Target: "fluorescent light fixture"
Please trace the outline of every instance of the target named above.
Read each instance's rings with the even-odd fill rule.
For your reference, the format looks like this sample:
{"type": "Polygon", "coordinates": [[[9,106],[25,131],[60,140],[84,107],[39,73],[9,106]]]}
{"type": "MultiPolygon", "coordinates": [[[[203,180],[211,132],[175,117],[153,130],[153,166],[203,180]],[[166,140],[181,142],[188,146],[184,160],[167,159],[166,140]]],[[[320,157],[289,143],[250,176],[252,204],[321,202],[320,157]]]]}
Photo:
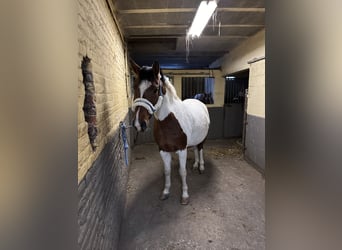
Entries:
{"type": "Polygon", "coordinates": [[[235,76],[226,76],[226,79],[230,80],[234,80],[235,78],[235,76]]]}
{"type": "Polygon", "coordinates": [[[187,35],[193,37],[198,37],[200,36],[202,32],[216,8],[217,8],[217,4],[215,0],[211,1],[202,1],[199,6],[196,13],[195,17],[189,30],[187,35]]]}

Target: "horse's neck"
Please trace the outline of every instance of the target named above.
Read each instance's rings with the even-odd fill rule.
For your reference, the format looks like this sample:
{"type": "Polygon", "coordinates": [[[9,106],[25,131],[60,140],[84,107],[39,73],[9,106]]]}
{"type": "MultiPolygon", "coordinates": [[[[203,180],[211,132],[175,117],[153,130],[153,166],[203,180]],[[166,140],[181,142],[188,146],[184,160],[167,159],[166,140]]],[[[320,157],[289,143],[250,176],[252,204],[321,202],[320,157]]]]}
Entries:
{"type": "Polygon", "coordinates": [[[156,112],[155,117],[155,118],[159,120],[163,120],[172,112],[173,112],[182,106],[182,101],[176,96],[174,96],[174,93],[170,90],[167,87],[166,91],[165,95],[164,95],[162,104],[159,110],[156,112]]]}

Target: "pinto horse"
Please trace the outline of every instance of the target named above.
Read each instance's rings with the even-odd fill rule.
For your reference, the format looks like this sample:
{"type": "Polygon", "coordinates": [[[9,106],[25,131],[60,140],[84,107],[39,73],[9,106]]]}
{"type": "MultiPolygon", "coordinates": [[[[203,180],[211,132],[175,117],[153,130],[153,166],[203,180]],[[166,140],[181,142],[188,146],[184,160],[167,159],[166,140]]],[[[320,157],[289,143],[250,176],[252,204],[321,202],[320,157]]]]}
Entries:
{"type": "Polygon", "coordinates": [[[185,205],[189,203],[188,187],[186,181],[186,171],[187,147],[193,147],[195,154],[195,162],[192,168],[197,169],[199,164],[199,170],[201,174],[204,170],[203,149],[203,144],[208,132],[210,120],[207,108],[203,103],[195,99],[188,99],[181,101],[178,96],[175,89],[166,76],[163,75],[158,62],[154,62],[152,67],[145,66],[141,67],[131,60],[131,65],[136,77],[134,85],[134,99],[132,108],[134,115],[133,125],[137,131],[144,131],[147,127],[150,119],[154,114],[154,138],[159,147],[160,154],[164,164],[165,185],[162,193],[160,199],[164,200],[169,197],[171,182],[170,178],[171,170],[171,153],[176,152],[179,157],[179,172],[182,182],[182,191],[181,204],[185,205]]]}

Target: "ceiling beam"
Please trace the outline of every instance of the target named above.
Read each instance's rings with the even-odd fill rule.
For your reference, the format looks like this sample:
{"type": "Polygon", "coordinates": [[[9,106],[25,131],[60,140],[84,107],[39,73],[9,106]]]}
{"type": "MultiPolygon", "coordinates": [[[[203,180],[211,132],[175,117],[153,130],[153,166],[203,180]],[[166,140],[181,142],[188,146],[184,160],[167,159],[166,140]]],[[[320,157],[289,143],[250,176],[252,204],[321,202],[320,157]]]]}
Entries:
{"type": "MultiPolygon", "coordinates": [[[[152,39],[161,38],[185,38],[185,36],[183,34],[182,36],[176,35],[130,35],[132,36],[128,36],[129,41],[130,40],[135,39],[141,39],[154,38],[152,39]]],[[[220,35],[222,36],[215,35],[211,36],[207,35],[202,35],[201,38],[205,38],[214,37],[218,39],[231,38],[235,39],[236,38],[240,39],[243,38],[249,38],[249,36],[235,35],[220,35]]]]}
{"type": "MultiPolygon", "coordinates": [[[[120,14],[145,14],[164,13],[173,13],[196,12],[197,8],[164,8],[162,9],[134,9],[118,10],[119,15],[120,14]]],[[[221,12],[265,12],[265,8],[218,8],[218,11],[221,12]]]]}
{"type": "MultiPolygon", "coordinates": [[[[169,59],[183,57],[185,53],[183,52],[163,53],[153,54],[155,53],[147,53],[149,52],[142,53],[138,51],[132,51],[131,54],[132,56],[148,58],[152,58],[156,57],[161,58],[165,58],[169,59]]],[[[220,56],[223,54],[228,52],[228,50],[220,50],[218,51],[192,51],[190,55],[192,57],[202,57],[200,58],[215,57],[220,56]]]]}
{"type": "Polygon", "coordinates": [[[218,8],[218,11],[221,12],[259,12],[263,13],[265,12],[265,8],[218,8]]]}
{"type": "MultiPolygon", "coordinates": [[[[161,25],[136,25],[126,26],[123,28],[128,29],[138,29],[142,28],[149,29],[162,29],[183,28],[187,28],[190,26],[188,25],[170,25],[165,24],[161,25]]],[[[246,24],[221,24],[220,28],[247,28],[260,27],[264,27],[264,25],[246,24]]],[[[207,25],[207,26],[211,27],[215,26],[213,25],[207,25]]],[[[219,25],[215,25],[216,26],[214,27],[218,26],[219,25]]]]}

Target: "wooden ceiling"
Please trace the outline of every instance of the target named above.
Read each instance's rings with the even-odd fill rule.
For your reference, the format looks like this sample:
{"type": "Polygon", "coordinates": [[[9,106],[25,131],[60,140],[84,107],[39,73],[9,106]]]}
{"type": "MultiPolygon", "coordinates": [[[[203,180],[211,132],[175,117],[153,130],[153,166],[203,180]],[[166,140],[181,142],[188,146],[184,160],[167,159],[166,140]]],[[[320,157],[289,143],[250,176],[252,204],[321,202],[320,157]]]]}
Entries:
{"type": "Polygon", "coordinates": [[[207,68],[215,61],[230,51],[236,46],[264,28],[265,20],[265,9],[263,0],[219,0],[216,15],[216,22],[211,18],[201,36],[190,41],[188,57],[186,47],[186,32],[189,28],[195,15],[198,6],[201,1],[197,0],[119,0],[112,2],[115,13],[124,37],[127,43],[130,56],[140,65],[151,65],[154,60],[158,60],[163,68],[169,68],[200,69],[207,68]]]}

